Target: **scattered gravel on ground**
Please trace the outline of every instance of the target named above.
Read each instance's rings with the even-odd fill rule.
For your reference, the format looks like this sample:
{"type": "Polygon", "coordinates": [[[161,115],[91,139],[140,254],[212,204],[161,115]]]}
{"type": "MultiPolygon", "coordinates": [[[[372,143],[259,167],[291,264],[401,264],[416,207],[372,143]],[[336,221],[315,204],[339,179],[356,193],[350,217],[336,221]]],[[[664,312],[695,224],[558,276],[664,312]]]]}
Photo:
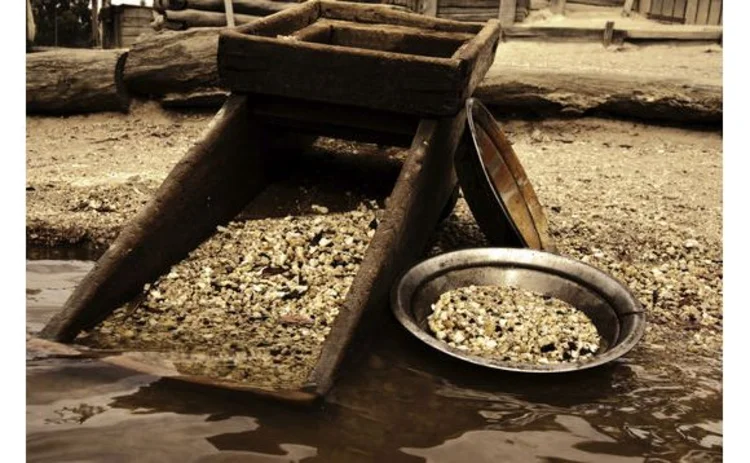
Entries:
{"type": "MultiPolygon", "coordinates": [[[[722,351],[722,307],[722,133],[656,126],[639,123],[588,118],[572,120],[518,121],[502,123],[543,205],[560,253],[587,262],[612,274],[630,288],[647,310],[647,334],[643,341],[655,347],[676,346],[712,356],[722,351]]],[[[133,215],[205,127],[212,115],[153,114],[137,107],[131,115],[103,115],[50,118],[27,117],[27,244],[51,245],[99,240],[109,245],[125,219],[133,215]]],[[[488,245],[462,198],[451,216],[437,228],[429,254],[488,245]]]]}
{"type": "Polygon", "coordinates": [[[181,372],[252,384],[261,387],[301,386],[314,363],[344,300],[377,225],[377,204],[373,201],[347,213],[326,214],[325,207],[315,205],[312,215],[229,223],[166,274],[145,290],[143,297],[117,310],[93,330],[80,336],[77,341],[87,345],[103,348],[166,351],[198,354],[174,363],[181,372]]]}
{"type": "Polygon", "coordinates": [[[433,311],[428,317],[428,326],[438,339],[444,341],[454,348],[476,355],[513,363],[528,363],[549,364],[585,361],[593,358],[600,345],[600,338],[596,328],[588,317],[581,311],[560,300],[516,288],[499,286],[467,286],[443,293],[432,307],[433,311]]]}
{"type": "MultiPolygon", "coordinates": [[[[659,347],[670,345],[709,355],[721,351],[723,319],[722,192],[722,133],[643,125],[638,123],[592,119],[548,120],[541,122],[510,121],[502,124],[544,208],[560,254],[588,263],[611,274],[631,290],[647,311],[647,332],[644,341],[659,347]]],[[[462,197],[451,216],[441,225],[433,240],[430,255],[460,249],[488,245],[462,197]]]]}

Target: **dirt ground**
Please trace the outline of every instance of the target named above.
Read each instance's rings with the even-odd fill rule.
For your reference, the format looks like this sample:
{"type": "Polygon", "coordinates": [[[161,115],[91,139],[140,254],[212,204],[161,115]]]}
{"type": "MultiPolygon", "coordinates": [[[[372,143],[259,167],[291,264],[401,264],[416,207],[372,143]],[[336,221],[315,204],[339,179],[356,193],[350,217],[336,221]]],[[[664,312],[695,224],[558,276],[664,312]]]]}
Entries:
{"type": "MultiPolygon", "coordinates": [[[[613,274],[631,288],[649,313],[649,342],[657,346],[677,345],[702,352],[720,352],[722,337],[722,134],[601,119],[510,121],[503,123],[547,213],[560,253],[592,264],[613,274]]],[[[175,163],[204,130],[212,114],[166,112],[151,104],[136,104],[130,115],[106,114],[60,118],[27,117],[27,245],[97,244],[103,246],[113,239],[124,220],[134,215],[146,202],[175,163]]],[[[437,231],[431,253],[486,244],[466,204],[462,198],[451,217],[437,231]]]]}
{"type": "Polygon", "coordinates": [[[659,44],[649,45],[626,44],[619,46],[604,47],[599,43],[564,42],[539,44],[539,42],[518,40],[503,42],[498,48],[494,62],[488,73],[488,77],[494,74],[501,74],[515,69],[578,73],[585,74],[613,74],[629,76],[647,77],[655,79],[676,79],[704,85],[722,86],[722,72],[723,48],[717,44],[691,45],[659,44]]]}

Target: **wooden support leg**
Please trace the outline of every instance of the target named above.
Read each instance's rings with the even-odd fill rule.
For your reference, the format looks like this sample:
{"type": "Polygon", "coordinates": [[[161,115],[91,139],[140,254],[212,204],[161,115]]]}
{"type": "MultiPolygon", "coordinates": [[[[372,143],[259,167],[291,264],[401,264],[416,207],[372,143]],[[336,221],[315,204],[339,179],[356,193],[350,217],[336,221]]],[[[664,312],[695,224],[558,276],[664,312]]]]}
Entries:
{"type": "Polygon", "coordinates": [[[173,264],[179,261],[215,231],[217,225],[230,220],[267,184],[271,162],[266,155],[267,129],[249,113],[246,97],[232,95],[213,120],[204,135],[175,167],[157,191],[153,200],[128,224],[66,302],[62,311],[51,320],[41,333],[41,337],[66,342],[73,340],[80,330],[92,327],[120,305],[126,302],[143,289],[144,284],[152,282],[173,264]]]}
{"type": "Polygon", "coordinates": [[[550,11],[551,9],[552,13],[557,14],[564,15],[565,8],[566,4],[566,0],[551,0],[550,7],[550,11]]]}
{"type": "Polygon", "coordinates": [[[390,290],[396,278],[410,265],[421,256],[446,204],[454,190],[457,181],[453,165],[453,155],[463,133],[465,125],[465,112],[461,111],[457,116],[439,120],[423,119],[420,123],[405,162],[393,191],[387,202],[387,213],[372,240],[342,309],[333,325],[318,362],[310,377],[310,383],[306,389],[321,396],[326,394],[334,382],[335,376],[355,339],[366,336],[368,328],[372,328],[382,316],[388,314],[390,290]]]}

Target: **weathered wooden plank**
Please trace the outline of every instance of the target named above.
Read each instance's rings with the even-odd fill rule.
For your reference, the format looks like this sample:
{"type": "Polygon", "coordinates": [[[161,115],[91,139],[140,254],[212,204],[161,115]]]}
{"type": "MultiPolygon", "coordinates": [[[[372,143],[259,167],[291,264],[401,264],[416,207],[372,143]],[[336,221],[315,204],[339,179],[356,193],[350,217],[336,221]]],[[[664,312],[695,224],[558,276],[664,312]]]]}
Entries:
{"type": "Polygon", "coordinates": [[[720,25],[721,23],[722,12],[723,4],[722,0],[711,0],[710,10],[708,16],[707,25],[720,25]]]}
{"type": "Polygon", "coordinates": [[[624,0],[567,0],[567,3],[576,4],[580,4],[596,6],[613,7],[618,7],[623,5],[624,0]]]}
{"type": "Polygon", "coordinates": [[[124,226],[120,234],[100,259],[92,271],[82,280],[59,313],[54,316],[41,332],[43,338],[66,342],[72,341],[81,330],[92,327],[114,310],[140,292],[145,284],[153,281],[186,255],[214,232],[217,226],[230,220],[267,184],[272,161],[266,153],[266,129],[248,112],[247,99],[243,96],[232,96],[216,116],[205,133],[178,163],[162,184],[149,204],[131,221],[124,226]]]}
{"type": "MultiPolygon", "coordinates": [[[[256,15],[261,16],[271,14],[288,8],[294,6],[297,2],[287,2],[267,0],[232,0],[232,8],[234,13],[256,15]]],[[[206,11],[225,12],[226,8],[224,4],[225,0],[169,0],[168,9],[176,10],[187,9],[193,9],[206,11]]]]}
{"type": "MultiPolygon", "coordinates": [[[[601,40],[603,33],[603,28],[581,28],[538,26],[513,26],[502,31],[505,37],[517,39],[523,38],[544,39],[555,39],[564,38],[574,40],[582,40],[597,41],[601,40]]],[[[615,30],[615,35],[619,32],[615,30]]]]}
{"type": "Polygon", "coordinates": [[[464,88],[462,96],[462,101],[470,97],[485,75],[493,61],[501,35],[501,26],[499,20],[489,20],[486,25],[479,34],[456,51],[454,58],[459,59],[463,68],[463,72],[469,73],[468,83],[464,88]]]}
{"type": "Polygon", "coordinates": [[[646,16],[651,9],[651,4],[652,0],[638,0],[638,10],[641,15],[646,16]]]}
{"type": "Polygon", "coordinates": [[[320,1],[313,0],[297,6],[257,20],[249,24],[236,28],[237,32],[244,34],[250,34],[271,37],[275,37],[278,35],[288,35],[309,25],[317,20],[321,14],[320,1]]]}
{"type": "Polygon", "coordinates": [[[696,24],[698,5],[701,0],[687,0],[687,4],[685,18],[685,24],[696,24]]]}
{"type": "Polygon", "coordinates": [[[625,2],[623,8],[623,14],[624,16],[628,16],[630,15],[634,5],[635,0],[625,0],[625,2]]]}
{"type": "Polygon", "coordinates": [[[460,32],[477,33],[483,28],[482,24],[459,23],[442,19],[423,16],[394,10],[383,5],[357,4],[358,8],[352,8],[350,4],[342,2],[334,2],[319,0],[322,16],[331,19],[337,19],[365,23],[381,23],[414,27],[452,32],[460,32]]]}
{"type": "Polygon", "coordinates": [[[650,14],[659,16],[662,15],[662,12],[664,0],[652,0],[651,11],[650,9],[650,14]]]}
{"type": "Polygon", "coordinates": [[[663,0],[662,8],[661,13],[662,16],[670,18],[674,17],[673,13],[674,7],[674,0],[663,0]]]}
{"type": "Polygon", "coordinates": [[[494,7],[479,7],[467,8],[457,7],[441,8],[440,15],[445,17],[461,15],[467,16],[470,15],[491,15],[492,19],[498,19],[498,7],[496,6],[494,7]]]}
{"type": "Polygon", "coordinates": [[[459,94],[462,84],[458,60],[398,54],[381,51],[343,48],[332,54],[329,46],[310,42],[279,41],[263,37],[232,39],[233,30],[221,34],[219,45],[219,66],[222,82],[234,91],[260,93],[381,109],[420,114],[454,114],[460,105],[459,94]],[[377,86],[363,86],[362,82],[378,82],[377,86]]]}
{"type": "Polygon", "coordinates": [[[550,11],[554,13],[555,14],[560,14],[560,15],[564,14],[566,4],[566,0],[551,0],[550,5],[550,11]]]}
{"type": "Polygon", "coordinates": [[[440,13],[438,17],[452,20],[463,21],[481,22],[485,22],[491,19],[497,19],[497,10],[488,10],[485,12],[472,12],[444,13],[440,13]]]}
{"type": "Polygon", "coordinates": [[[418,55],[451,58],[461,45],[475,37],[471,34],[434,31],[425,31],[420,29],[401,26],[356,24],[342,21],[321,20],[317,22],[322,25],[329,24],[331,29],[329,43],[335,45],[418,55]]]}
{"type": "Polygon", "coordinates": [[[253,95],[253,112],[259,117],[270,124],[281,126],[296,132],[333,137],[362,142],[378,143],[387,145],[409,147],[416,131],[419,121],[415,116],[348,106],[336,105],[277,97],[265,97],[261,95],[253,95]]]}
{"type": "Polygon", "coordinates": [[[515,23],[516,5],[516,0],[501,0],[499,6],[498,13],[498,17],[500,24],[504,27],[508,27],[515,23]]]}
{"type": "Polygon", "coordinates": [[[681,30],[675,27],[674,29],[662,30],[633,29],[624,31],[626,39],[637,40],[663,40],[686,41],[697,41],[712,42],[719,41],[722,37],[722,30],[719,28],[708,28],[700,30],[681,30]]]}
{"type": "Polygon", "coordinates": [[[605,25],[603,36],[603,46],[607,47],[611,44],[613,40],[614,28],[614,21],[607,21],[605,25]]]}
{"type": "Polygon", "coordinates": [[[675,4],[674,9],[675,13],[675,17],[681,18],[685,18],[687,0],[675,0],[675,4]]]}
{"type": "Polygon", "coordinates": [[[494,8],[496,11],[499,8],[500,0],[439,0],[439,6],[441,11],[447,8],[494,8]]]}
{"type": "Polygon", "coordinates": [[[700,0],[698,4],[698,8],[697,8],[695,24],[704,25],[708,25],[708,19],[711,1],[712,0],[700,0]]]}
{"type": "Polygon", "coordinates": [[[423,14],[429,17],[435,17],[438,15],[439,7],[439,0],[423,0],[423,14]]]}
{"type": "Polygon", "coordinates": [[[331,328],[317,364],[310,377],[317,394],[323,396],[331,388],[337,371],[344,360],[357,355],[350,347],[364,341],[388,314],[389,294],[395,279],[422,254],[444,207],[456,185],[456,179],[453,167],[453,154],[465,128],[465,111],[451,118],[423,120],[420,124],[408,155],[393,191],[387,202],[386,214],[369,246],[360,269],[352,284],[342,309],[331,328]]]}
{"type": "MultiPolygon", "coordinates": [[[[227,19],[225,13],[196,10],[166,10],[164,14],[167,20],[174,22],[181,23],[187,28],[194,27],[220,27],[227,26],[227,19]]],[[[234,19],[237,24],[247,24],[259,18],[258,16],[234,14],[234,19]]]]}

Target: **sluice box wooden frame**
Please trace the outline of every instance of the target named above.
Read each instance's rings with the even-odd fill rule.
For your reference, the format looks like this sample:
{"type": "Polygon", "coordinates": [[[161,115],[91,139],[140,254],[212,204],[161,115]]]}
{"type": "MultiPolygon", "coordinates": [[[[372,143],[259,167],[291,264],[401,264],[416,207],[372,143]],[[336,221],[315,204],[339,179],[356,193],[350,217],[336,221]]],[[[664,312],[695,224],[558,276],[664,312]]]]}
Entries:
{"type": "MultiPolygon", "coordinates": [[[[96,325],[118,307],[132,299],[215,232],[217,226],[232,220],[270,183],[289,158],[277,156],[272,146],[282,141],[300,150],[310,143],[310,134],[402,146],[408,153],[386,206],[385,214],[368,247],[359,270],[305,385],[288,389],[268,389],[201,376],[184,375],[164,365],[130,353],[106,356],[106,361],[153,374],[244,391],[293,402],[311,402],[327,394],[346,357],[367,338],[362,335],[388,313],[389,294],[395,279],[421,256],[457,184],[452,158],[466,126],[464,103],[492,63],[501,32],[497,20],[482,24],[460,23],[395,11],[385,6],[313,0],[221,34],[219,49],[219,69],[232,94],[199,140],[175,166],[148,204],[132,219],[74,291],[61,310],[43,329],[39,343],[67,350],[57,342],[73,342],[80,331],[96,325]]],[[[73,345],[78,353],[91,352],[73,345]]]]}

